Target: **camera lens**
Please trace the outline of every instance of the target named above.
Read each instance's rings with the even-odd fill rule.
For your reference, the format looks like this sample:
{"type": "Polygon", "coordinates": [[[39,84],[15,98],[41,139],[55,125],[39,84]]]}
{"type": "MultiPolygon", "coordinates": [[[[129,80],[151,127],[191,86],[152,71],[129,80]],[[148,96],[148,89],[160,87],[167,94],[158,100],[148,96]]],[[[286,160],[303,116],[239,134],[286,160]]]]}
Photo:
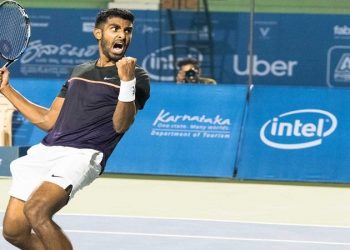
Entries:
{"type": "Polygon", "coordinates": [[[185,76],[187,82],[196,82],[197,78],[197,72],[191,69],[191,70],[186,71],[185,76]]]}

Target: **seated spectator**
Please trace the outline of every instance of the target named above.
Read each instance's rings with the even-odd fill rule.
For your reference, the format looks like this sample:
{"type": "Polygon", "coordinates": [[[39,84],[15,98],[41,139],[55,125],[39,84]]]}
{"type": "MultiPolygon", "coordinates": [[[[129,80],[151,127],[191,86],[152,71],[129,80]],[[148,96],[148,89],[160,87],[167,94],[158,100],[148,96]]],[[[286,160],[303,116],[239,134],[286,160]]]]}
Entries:
{"type": "Polygon", "coordinates": [[[196,59],[192,58],[185,58],[187,59],[180,60],[177,64],[179,68],[179,70],[176,78],[176,82],[180,84],[183,83],[195,83],[212,84],[216,84],[216,82],[214,79],[208,78],[201,76],[201,70],[199,64],[199,63],[196,59]]]}

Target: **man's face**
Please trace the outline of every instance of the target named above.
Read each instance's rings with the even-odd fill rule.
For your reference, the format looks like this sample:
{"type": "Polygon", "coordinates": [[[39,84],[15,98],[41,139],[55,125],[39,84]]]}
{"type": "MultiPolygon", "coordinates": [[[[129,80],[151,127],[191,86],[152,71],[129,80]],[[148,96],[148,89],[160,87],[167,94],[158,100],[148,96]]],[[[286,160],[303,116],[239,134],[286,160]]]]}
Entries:
{"type": "Polygon", "coordinates": [[[195,65],[191,64],[184,64],[186,65],[182,65],[179,70],[177,76],[176,81],[181,83],[194,83],[199,81],[199,71],[196,67],[195,65]]]}
{"type": "Polygon", "coordinates": [[[101,33],[100,46],[100,51],[107,61],[117,61],[123,57],[130,43],[132,36],[133,23],[129,21],[118,17],[110,17],[107,21],[101,28],[101,33]]]}
{"type": "Polygon", "coordinates": [[[184,72],[186,72],[190,70],[195,69],[195,66],[192,64],[188,64],[181,66],[181,69],[180,70],[184,72]]]}

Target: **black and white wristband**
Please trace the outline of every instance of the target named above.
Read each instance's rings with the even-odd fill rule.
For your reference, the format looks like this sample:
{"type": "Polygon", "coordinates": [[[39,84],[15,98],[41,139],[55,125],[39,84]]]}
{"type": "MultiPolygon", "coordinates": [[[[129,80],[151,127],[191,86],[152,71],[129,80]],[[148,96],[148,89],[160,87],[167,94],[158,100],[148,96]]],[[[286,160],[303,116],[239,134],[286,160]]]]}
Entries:
{"type": "Polygon", "coordinates": [[[126,81],[120,81],[120,88],[119,93],[118,100],[124,102],[131,102],[135,100],[135,92],[136,78],[132,79],[134,80],[126,81]]]}

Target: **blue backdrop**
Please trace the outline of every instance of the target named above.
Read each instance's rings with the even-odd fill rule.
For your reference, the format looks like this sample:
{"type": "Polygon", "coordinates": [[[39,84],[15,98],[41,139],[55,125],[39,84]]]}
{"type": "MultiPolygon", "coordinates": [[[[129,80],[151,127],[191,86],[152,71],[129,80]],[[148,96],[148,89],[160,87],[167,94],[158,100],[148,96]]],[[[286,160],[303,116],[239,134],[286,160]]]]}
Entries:
{"type": "Polygon", "coordinates": [[[244,111],[247,88],[241,85],[224,86],[160,84],[152,86],[152,95],[145,109],[139,112],[135,123],[123,139],[109,161],[106,172],[173,175],[207,176],[216,177],[232,177],[244,111]]]}
{"type": "MultiPolygon", "coordinates": [[[[224,85],[220,86],[202,85],[185,85],[153,83],[151,87],[151,98],[147,103],[144,110],[139,111],[134,124],[124,137],[107,162],[106,172],[163,174],[222,177],[232,177],[238,144],[246,102],[247,87],[243,85],[224,85]]],[[[35,80],[13,79],[13,86],[30,100],[48,108],[63,84],[63,80],[35,80]]],[[[32,145],[41,141],[45,133],[31,124],[21,114],[16,114],[13,119],[13,141],[15,146],[23,146],[32,145]]]]}
{"type": "MultiPolygon", "coordinates": [[[[348,130],[350,115],[345,107],[349,105],[350,89],[345,88],[350,84],[350,47],[348,43],[350,36],[350,19],[349,15],[285,14],[255,14],[253,68],[255,84],[247,111],[245,97],[246,87],[238,84],[247,82],[248,64],[247,48],[249,29],[249,15],[245,13],[211,13],[213,29],[215,60],[215,77],[219,82],[218,86],[179,86],[174,83],[155,83],[160,80],[171,82],[174,68],[170,36],[165,32],[166,20],[158,11],[135,11],[136,19],[133,39],[128,55],[137,57],[138,63],[148,71],[152,79],[152,96],[144,111],[140,112],[132,129],[125,137],[107,165],[106,171],[125,173],[146,173],[229,177],[237,169],[237,178],[250,179],[299,180],[349,182],[348,130]],[[243,140],[238,140],[242,128],[243,140]],[[242,119],[246,114],[248,118],[242,124],[242,119]]],[[[74,65],[97,58],[97,45],[92,33],[95,17],[98,10],[30,9],[33,33],[29,47],[21,59],[11,66],[12,83],[29,99],[44,106],[49,106],[74,65]]],[[[44,133],[27,122],[22,116],[17,114],[14,118],[14,143],[19,146],[31,145],[40,141],[44,133]]],[[[187,27],[197,16],[190,12],[184,12],[176,22],[179,27],[187,27]]],[[[189,47],[189,52],[178,57],[192,56],[199,51],[189,47]]]]}
{"type": "MultiPolygon", "coordinates": [[[[112,155],[106,166],[106,172],[147,174],[223,177],[228,178],[303,181],[350,182],[350,171],[348,165],[350,161],[349,144],[350,111],[346,107],[350,106],[350,89],[341,87],[337,88],[294,86],[254,86],[247,106],[246,99],[246,87],[242,85],[220,85],[216,86],[198,85],[184,85],[152,83],[151,97],[144,110],[140,111],[134,124],[112,155]]],[[[13,85],[25,96],[35,102],[48,107],[63,84],[62,80],[46,80],[26,81],[22,79],[13,79],[13,85]]],[[[36,128],[20,115],[16,115],[14,119],[13,140],[16,146],[25,146],[40,142],[45,133],[36,128]]]]}
{"type": "Polygon", "coordinates": [[[244,135],[238,163],[238,178],[247,179],[292,180],[315,181],[327,181],[350,182],[350,170],[349,166],[350,158],[350,143],[349,139],[350,112],[347,108],[350,104],[350,89],[339,88],[335,89],[304,87],[281,87],[255,86],[250,101],[247,120],[245,124],[244,135]]]}
{"type": "MultiPolygon", "coordinates": [[[[350,36],[350,15],[300,14],[260,14],[255,15],[254,30],[254,51],[253,55],[255,84],[345,86],[349,86],[350,80],[350,47],[348,43],[350,36]]],[[[18,77],[33,77],[66,78],[73,66],[81,62],[97,58],[97,45],[92,33],[95,17],[98,10],[42,9],[28,9],[33,29],[31,42],[27,50],[19,62],[12,66],[13,76],[18,77]]],[[[214,77],[221,83],[246,83],[249,65],[248,51],[249,17],[248,13],[232,13],[212,12],[211,16],[213,29],[214,77]]],[[[168,23],[165,15],[160,15],[159,11],[134,11],[136,18],[134,36],[128,54],[137,58],[139,63],[147,70],[154,81],[173,81],[173,57],[170,36],[167,32],[168,23]]],[[[183,29],[193,29],[193,23],[197,17],[195,13],[186,11],[174,14],[176,18],[176,27],[183,29]]],[[[198,49],[189,46],[188,52],[176,55],[180,58],[197,55],[198,49]]],[[[208,59],[205,52],[199,49],[199,57],[205,64],[208,59]]],[[[202,24],[198,29],[205,35],[206,25],[202,24]]],[[[181,39],[194,39],[188,36],[181,39]]]]}

